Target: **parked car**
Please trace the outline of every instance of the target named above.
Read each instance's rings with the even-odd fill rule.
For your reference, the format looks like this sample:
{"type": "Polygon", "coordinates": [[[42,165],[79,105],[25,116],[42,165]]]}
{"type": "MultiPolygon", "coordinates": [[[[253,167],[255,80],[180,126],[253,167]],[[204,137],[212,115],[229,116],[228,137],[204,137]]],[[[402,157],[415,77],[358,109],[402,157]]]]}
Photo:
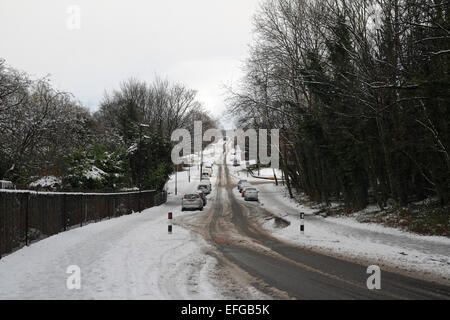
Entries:
{"type": "Polygon", "coordinates": [[[243,193],[246,188],[252,187],[252,185],[248,183],[244,183],[241,187],[240,193],[243,193]]]}
{"type": "Polygon", "coordinates": [[[243,199],[245,196],[245,192],[246,194],[247,189],[254,188],[253,186],[249,185],[245,185],[242,189],[242,195],[243,199]]]}
{"type": "Polygon", "coordinates": [[[242,192],[242,187],[246,184],[248,184],[248,181],[246,180],[240,180],[238,183],[238,188],[239,192],[242,192]]]}
{"type": "Polygon", "coordinates": [[[205,168],[213,170],[212,169],[212,164],[208,163],[206,163],[205,166],[205,168]]]}
{"type": "Polygon", "coordinates": [[[210,172],[205,172],[205,170],[202,174],[202,179],[206,178],[210,178],[211,177],[210,172]]]}
{"type": "Polygon", "coordinates": [[[203,211],[204,205],[204,203],[200,194],[196,193],[197,194],[186,194],[183,199],[182,202],[182,211],[189,210],[198,210],[203,211]]]}
{"type": "Polygon", "coordinates": [[[198,190],[203,189],[205,189],[205,192],[203,193],[210,194],[212,190],[212,186],[210,181],[204,180],[202,180],[199,185],[198,188],[198,190]]]}
{"type": "Polygon", "coordinates": [[[0,189],[15,189],[15,188],[14,184],[10,181],[2,180],[0,180],[0,189]]]}
{"type": "Polygon", "coordinates": [[[203,201],[203,205],[206,206],[207,204],[207,192],[206,192],[207,190],[203,188],[202,187],[199,191],[199,193],[203,201]]]}
{"type": "Polygon", "coordinates": [[[258,201],[259,199],[259,191],[255,188],[247,188],[245,191],[245,196],[244,194],[245,201],[250,201],[250,200],[254,201],[258,201]]]}
{"type": "Polygon", "coordinates": [[[203,173],[208,173],[209,177],[213,176],[212,175],[212,169],[210,168],[204,168],[203,171],[203,173]]]}
{"type": "Polygon", "coordinates": [[[202,178],[200,183],[202,184],[206,184],[210,186],[211,186],[211,182],[210,178],[202,178]]]}

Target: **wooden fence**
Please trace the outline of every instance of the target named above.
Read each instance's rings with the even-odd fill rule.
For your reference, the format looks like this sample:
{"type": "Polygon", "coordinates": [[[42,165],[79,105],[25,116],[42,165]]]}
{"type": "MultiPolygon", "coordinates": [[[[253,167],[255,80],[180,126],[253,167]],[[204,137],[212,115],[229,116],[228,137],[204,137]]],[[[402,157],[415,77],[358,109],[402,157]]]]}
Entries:
{"type": "Polygon", "coordinates": [[[122,193],[53,193],[28,191],[0,190],[0,256],[10,253],[31,243],[59,233],[75,227],[81,227],[86,224],[112,218],[139,212],[145,209],[160,205],[167,201],[167,194],[163,192],[149,191],[122,193]]]}

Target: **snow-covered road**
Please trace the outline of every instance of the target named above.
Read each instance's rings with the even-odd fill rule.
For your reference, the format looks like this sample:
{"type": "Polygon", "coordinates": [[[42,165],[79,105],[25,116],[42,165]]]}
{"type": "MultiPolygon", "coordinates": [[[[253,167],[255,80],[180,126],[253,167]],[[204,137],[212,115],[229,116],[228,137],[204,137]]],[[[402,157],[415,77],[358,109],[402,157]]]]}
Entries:
{"type": "MultiPolygon", "coordinates": [[[[250,178],[260,190],[261,203],[245,203],[232,185],[244,174],[231,165],[229,169],[231,182],[224,174],[218,182],[219,166],[211,182],[216,186],[208,199],[208,206],[204,212],[181,212],[181,199],[183,194],[195,192],[199,179],[198,166],[192,167],[190,183],[187,172],[178,173],[178,195],[174,195],[175,183],[174,176],[168,183],[169,196],[166,204],[137,213],[71,230],[40,241],[0,259],[0,299],[221,299],[265,299],[283,296],[283,292],[276,291],[277,287],[269,288],[256,276],[225,255],[229,253],[222,243],[237,243],[238,248],[243,247],[260,254],[263,248],[263,256],[251,256],[248,265],[256,261],[272,261],[270,250],[247,235],[237,235],[229,231],[239,231],[242,223],[258,224],[270,232],[263,236],[262,230],[257,234],[270,243],[274,242],[268,234],[283,241],[276,244],[280,248],[286,248],[288,257],[294,251],[288,243],[298,247],[305,254],[301,247],[326,254],[321,259],[328,261],[326,256],[336,256],[344,260],[351,260],[363,265],[367,262],[377,262],[383,269],[436,281],[448,286],[450,274],[450,239],[441,237],[423,237],[376,225],[358,223],[352,219],[342,218],[325,218],[308,215],[306,221],[306,234],[300,237],[298,215],[300,211],[312,214],[313,210],[285,198],[283,188],[277,187],[272,183],[250,178]],[[67,268],[75,265],[81,269],[81,290],[68,290],[66,283],[69,276],[67,268]],[[285,228],[275,227],[273,220],[265,220],[266,213],[281,216],[292,224],[285,228]],[[167,230],[168,212],[173,212],[175,220],[174,233],[170,236],[167,230]],[[234,210],[230,200],[235,197],[238,204],[234,210]],[[211,227],[220,222],[214,233],[211,237],[211,227]],[[247,216],[252,211],[254,216],[247,216]]],[[[203,155],[207,161],[219,163],[222,158],[221,152],[207,152],[203,155]]],[[[287,269],[296,274],[301,271],[286,265],[287,269]]],[[[274,274],[268,274],[266,279],[270,279],[274,274]]]]}

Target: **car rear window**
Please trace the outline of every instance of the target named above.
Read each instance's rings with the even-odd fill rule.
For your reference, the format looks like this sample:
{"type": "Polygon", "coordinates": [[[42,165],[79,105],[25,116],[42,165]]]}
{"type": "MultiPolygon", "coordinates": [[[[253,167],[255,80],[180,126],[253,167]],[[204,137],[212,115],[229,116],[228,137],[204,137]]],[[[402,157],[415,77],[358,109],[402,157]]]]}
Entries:
{"type": "Polygon", "coordinates": [[[194,200],[198,198],[198,195],[194,194],[188,194],[190,195],[186,195],[186,199],[189,200],[194,200]]]}

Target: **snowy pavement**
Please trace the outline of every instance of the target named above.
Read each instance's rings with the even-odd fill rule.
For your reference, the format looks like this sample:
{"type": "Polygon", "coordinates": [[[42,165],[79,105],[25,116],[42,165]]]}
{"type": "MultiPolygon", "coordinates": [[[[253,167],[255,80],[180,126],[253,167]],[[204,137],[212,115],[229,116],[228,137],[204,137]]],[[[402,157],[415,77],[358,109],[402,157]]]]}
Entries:
{"type": "Polygon", "coordinates": [[[187,215],[195,215],[197,212],[181,213],[181,197],[185,192],[191,193],[196,191],[198,182],[198,170],[194,167],[192,171],[191,183],[188,182],[188,173],[184,172],[178,174],[178,196],[173,195],[175,179],[168,182],[169,198],[166,204],[137,213],[71,230],[40,241],[4,257],[0,261],[0,299],[218,299],[222,297],[214,285],[218,277],[216,273],[216,259],[206,253],[211,248],[201,237],[176,225],[172,235],[168,235],[168,212],[173,212],[175,218],[187,215]],[[68,290],[66,284],[68,277],[67,268],[74,265],[81,269],[81,290],[68,290]]]}
{"type": "Polygon", "coordinates": [[[194,239],[189,232],[181,229],[170,237],[167,232],[167,218],[161,208],[153,208],[142,213],[123,217],[73,230],[51,237],[3,258],[0,262],[0,299],[164,299],[193,297],[197,291],[199,299],[203,293],[206,298],[214,294],[208,287],[202,287],[201,283],[191,286],[187,283],[179,280],[196,274],[199,276],[215,263],[202,253],[202,243],[200,239],[194,239]],[[68,275],[65,270],[72,265],[80,266],[82,290],[67,290],[66,283],[68,275]],[[182,260],[185,267],[179,268],[182,260]]]}

